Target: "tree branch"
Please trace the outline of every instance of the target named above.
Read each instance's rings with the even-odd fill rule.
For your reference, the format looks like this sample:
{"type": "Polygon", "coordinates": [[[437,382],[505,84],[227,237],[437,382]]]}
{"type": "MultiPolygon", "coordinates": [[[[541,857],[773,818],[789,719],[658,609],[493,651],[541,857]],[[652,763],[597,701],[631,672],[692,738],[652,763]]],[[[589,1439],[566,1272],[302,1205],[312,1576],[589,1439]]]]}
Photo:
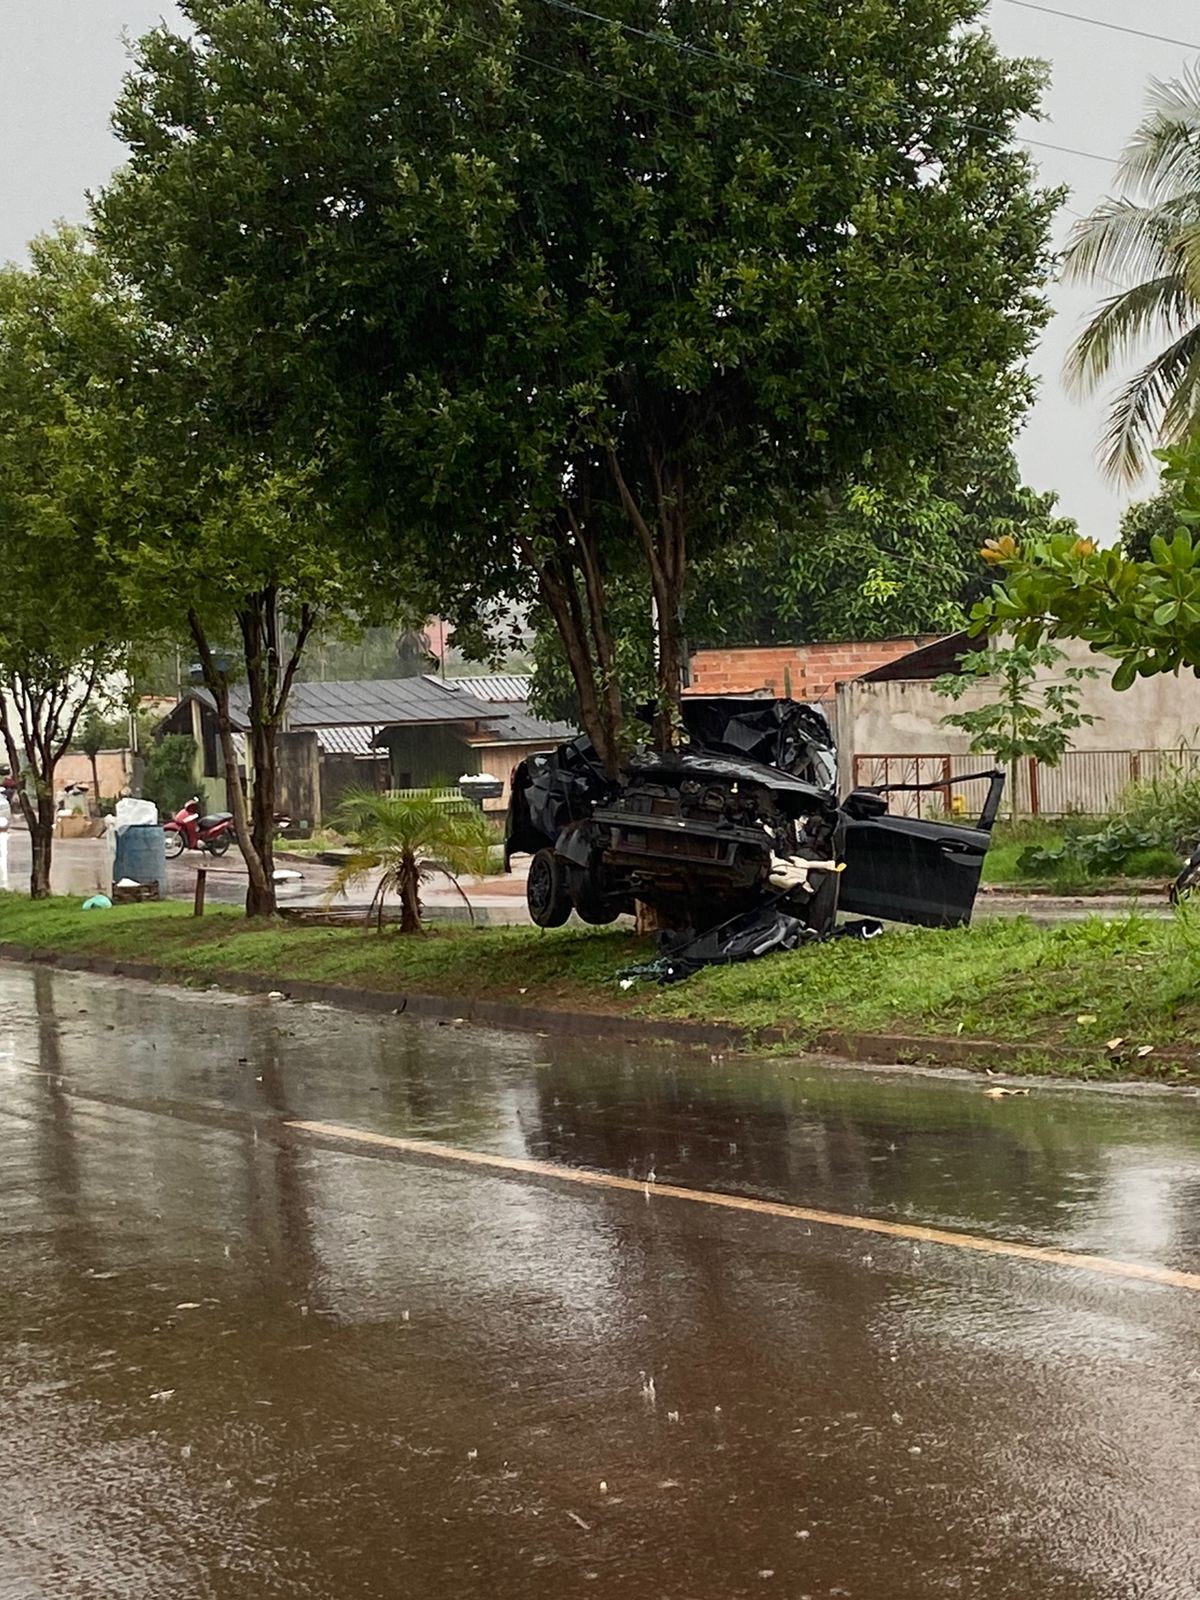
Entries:
{"type": "Polygon", "coordinates": [[[17,781],[16,791],[18,803],[27,826],[32,830],[36,821],[35,814],[28,797],[26,784],[21,780],[22,763],[19,757],[16,741],[11,725],[6,695],[0,690],[0,727],[11,770],[17,781]]]}
{"type": "MultiPolygon", "coordinates": [[[[99,652],[93,654],[83,694],[78,698],[71,713],[54,759],[55,764],[65,755],[73,740],[80,719],[95,690],[99,678],[100,668],[99,652]]],[[[55,723],[56,725],[61,712],[56,714],[55,723]]]]}
{"type": "Polygon", "coordinates": [[[292,687],[304,650],[317,619],[317,613],[313,607],[305,604],[301,608],[300,619],[295,643],[284,673],[276,702],[273,711],[273,721],[278,721],[282,716],[286,708],[292,687]]]}
{"type": "Polygon", "coordinates": [[[639,537],[651,569],[652,581],[666,585],[654,536],[628,486],[614,449],[609,447],[607,451],[608,463],[624,509],[639,537]]]}

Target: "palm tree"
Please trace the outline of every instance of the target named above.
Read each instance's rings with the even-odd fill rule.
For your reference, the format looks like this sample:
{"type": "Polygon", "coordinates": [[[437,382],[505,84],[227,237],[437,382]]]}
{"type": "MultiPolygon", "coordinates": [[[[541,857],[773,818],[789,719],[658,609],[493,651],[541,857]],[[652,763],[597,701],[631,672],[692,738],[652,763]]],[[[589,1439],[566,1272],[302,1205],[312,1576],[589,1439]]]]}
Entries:
{"type": "Polygon", "coordinates": [[[1150,339],[1161,345],[1154,357],[1123,385],[1110,409],[1102,446],[1103,465],[1112,477],[1131,481],[1146,468],[1149,449],[1178,442],[1200,423],[1200,65],[1167,82],[1152,80],[1145,116],[1120,158],[1117,174],[1121,197],[1107,199],[1074,226],[1063,263],[1066,280],[1114,288],[1072,346],[1066,365],[1067,386],[1083,396],[1089,394],[1150,339]]]}
{"type": "Polygon", "coordinates": [[[359,788],[346,793],[334,823],[355,844],[355,853],[338,870],[328,894],[328,900],[351,884],[379,872],[380,879],[367,914],[374,912],[381,928],[387,895],[396,894],[401,901],[401,933],[421,933],[420,885],[437,874],[447,875],[471,910],[470,903],[457,880],[461,873],[486,873],[493,834],[485,816],[468,801],[459,803],[439,801],[426,794],[394,796],[359,788]]]}

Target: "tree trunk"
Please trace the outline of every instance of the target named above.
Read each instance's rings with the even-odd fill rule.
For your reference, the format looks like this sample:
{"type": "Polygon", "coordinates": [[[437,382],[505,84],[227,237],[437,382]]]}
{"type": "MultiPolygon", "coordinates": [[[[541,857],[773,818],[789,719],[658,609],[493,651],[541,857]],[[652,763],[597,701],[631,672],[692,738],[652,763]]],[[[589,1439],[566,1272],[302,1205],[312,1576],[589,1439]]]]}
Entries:
{"type": "Polygon", "coordinates": [[[664,607],[661,601],[657,610],[658,630],[657,697],[654,731],[656,749],[663,751],[671,749],[676,741],[683,679],[683,651],[682,630],[677,601],[664,607]]]}
{"type": "Polygon", "coordinates": [[[419,872],[415,858],[406,855],[402,860],[400,874],[401,926],[401,934],[417,934],[423,932],[420,915],[419,884],[419,872]]]}
{"type": "Polygon", "coordinates": [[[259,724],[251,729],[254,768],[251,796],[250,835],[252,849],[261,870],[250,878],[246,902],[247,915],[253,917],[274,916],[277,911],[273,849],[275,830],[276,756],[274,726],[259,724]]]}
{"type": "Polygon", "coordinates": [[[49,897],[55,816],[54,777],[56,766],[71,745],[82,711],[94,691],[100,668],[100,651],[88,661],[76,662],[73,667],[44,675],[38,662],[27,670],[15,669],[0,694],[0,737],[13,773],[22,779],[17,790],[18,803],[29,832],[31,848],[30,898],[39,899],[49,897]],[[73,686],[87,670],[82,689],[71,706],[73,686]],[[31,779],[33,795],[28,794],[31,779]]]}
{"type": "MultiPolygon", "coordinates": [[[[583,595],[586,603],[588,624],[595,649],[599,697],[598,720],[604,731],[606,749],[612,757],[605,765],[611,776],[616,776],[619,764],[623,717],[622,695],[617,670],[616,642],[609,622],[607,594],[595,530],[587,524],[587,508],[582,522],[573,513],[569,513],[575,551],[583,580],[583,595]]],[[[586,504],[590,508],[590,492],[586,504]]]]}
{"type": "Polygon", "coordinates": [[[635,935],[642,937],[650,937],[661,931],[672,929],[672,924],[657,908],[638,899],[635,903],[635,935]]]}
{"type": "Polygon", "coordinates": [[[575,561],[566,542],[560,543],[553,559],[542,558],[526,540],[524,550],[537,575],[541,600],[548,610],[561,638],[577,693],[583,730],[590,738],[603,767],[613,777],[619,769],[621,711],[619,685],[612,670],[598,672],[577,580],[581,578],[593,620],[593,634],[605,644],[610,639],[601,587],[589,572],[582,547],[578,548],[579,561],[575,561]]]}
{"type": "Polygon", "coordinates": [[[37,800],[27,817],[29,824],[31,851],[30,897],[35,900],[49,897],[55,811],[53,794],[45,791],[39,775],[37,800]]]}
{"type": "Polygon", "coordinates": [[[98,770],[97,754],[91,754],[89,758],[91,769],[94,793],[97,806],[99,808],[101,797],[98,770]]]}
{"type": "Polygon", "coordinates": [[[246,908],[248,916],[271,915],[275,909],[274,884],[264,871],[253,840],[245,793],[239,769],[229,708],[229,690],[225,678],[217,669],[205,630],[196,613],[190,612],[189,626],[198,650],[206,683],[216,702],[218,732],[225,772],[227,797],[233,820],[235,835],[247,867],[248,881],[246,908]]]}
{"type": "Polygon", "coordinates": [[[266,876],[254,842],[253,828],[247,805],[246,794],[238,764],[228,706],[228,689],[224,685],[218,700],[218,728],[226,776],[227,795],[233,817],[235,833],[246,864],[248,879],[246,910],[248,916],[271,916],[276,910],[273,881],[266,876]]]}
{"type": "Polygon", "coordinates": [[[651,520],[644,514],[626,480],[615,451],[609,450],[610,470],[624,510],[641,543],[650,578],[656,621],[656,712],[654,722],[654,740],[657,750],[669,751],[676,742],[683,677],[682,607],[686,578],[686,520],[682,476],[665,462],[661,454],[647,446],[646,455],[654,488],[655,512],[651,520]]]}
{"type": "Polygon", "coordinates": [[[236,613],[242,637],[249,699],[249,743],[254,770],[251,802],[248,807],[238,772],[229,712],[228,684],[216,668],[202,623],[193,611],[188,621],[201,657],[206,682],[217,701],[219,727],[235,830],[248,872],[246,910],[249,917],[268,917],[278,913],[273,856],[277,772],[276,739],[299,664],[317,617],[308,604],[301,606],[295,641],[285,667],[281,655],[277,589],[271,583],[244,598],[236,613]]]}

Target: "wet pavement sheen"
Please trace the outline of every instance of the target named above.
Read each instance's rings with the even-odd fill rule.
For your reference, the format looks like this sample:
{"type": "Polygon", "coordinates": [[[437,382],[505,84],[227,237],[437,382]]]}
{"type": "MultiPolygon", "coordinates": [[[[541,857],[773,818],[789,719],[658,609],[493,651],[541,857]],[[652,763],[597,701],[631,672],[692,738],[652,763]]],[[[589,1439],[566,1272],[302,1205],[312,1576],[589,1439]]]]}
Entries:
{"type": "Polygon", "coordinates": [[[988,1101],[979,1082],[537,1038],[0,966],[0,1261],[0,1600],[429,1596],[520,1600],[582,1595],[714,1600],[743,1595],[900,1600],[945,1596],[1192,1600],[1200,1591],[1200,1298],[1195,1292],[692,1204],[654,1194],[654,1181],[863,1214],[1193,1271],[1200,1269],[1200,1100],[1036,1089],[1028,1098],[988,1101]],[[654,1180],[633,1195],[301,1143],[280,1128],[296,1117],[654,1180]]]}

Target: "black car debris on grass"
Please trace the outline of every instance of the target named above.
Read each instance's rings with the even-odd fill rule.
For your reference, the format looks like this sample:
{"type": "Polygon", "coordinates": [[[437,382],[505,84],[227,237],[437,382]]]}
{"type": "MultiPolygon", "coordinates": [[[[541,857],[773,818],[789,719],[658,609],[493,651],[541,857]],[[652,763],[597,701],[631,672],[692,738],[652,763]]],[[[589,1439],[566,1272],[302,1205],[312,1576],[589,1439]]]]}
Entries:
{"type": "Polygon", "coordinates": [[[505,841],[506,865],[517,852],[532,855],[526,894],[532,920],[540,927],[561,926],[574,911],[586,924],[607,924],[642,901],[673,931],[661,935],[662,955],[645,973],[671,982],[708,963],[742,960],[847,932],[870,936],[884,919],[946,928],[969,923],[1004,782],[1003,772],[989,770],[955,782],[988,780],[989,789],[976,824],[890,815],[887,793],[942,786],[893,785],[856,789],[839,802],[836,784],[836,751],[827,720],[817,708],[786,699],[687,696],[681,708],[687,743],[670,753],[637,753],[616,780],[605,773],[586,735],[521,763],[514,774],[505,841]],[[867,921],[838,925],[843,910],[867,921]]]}

